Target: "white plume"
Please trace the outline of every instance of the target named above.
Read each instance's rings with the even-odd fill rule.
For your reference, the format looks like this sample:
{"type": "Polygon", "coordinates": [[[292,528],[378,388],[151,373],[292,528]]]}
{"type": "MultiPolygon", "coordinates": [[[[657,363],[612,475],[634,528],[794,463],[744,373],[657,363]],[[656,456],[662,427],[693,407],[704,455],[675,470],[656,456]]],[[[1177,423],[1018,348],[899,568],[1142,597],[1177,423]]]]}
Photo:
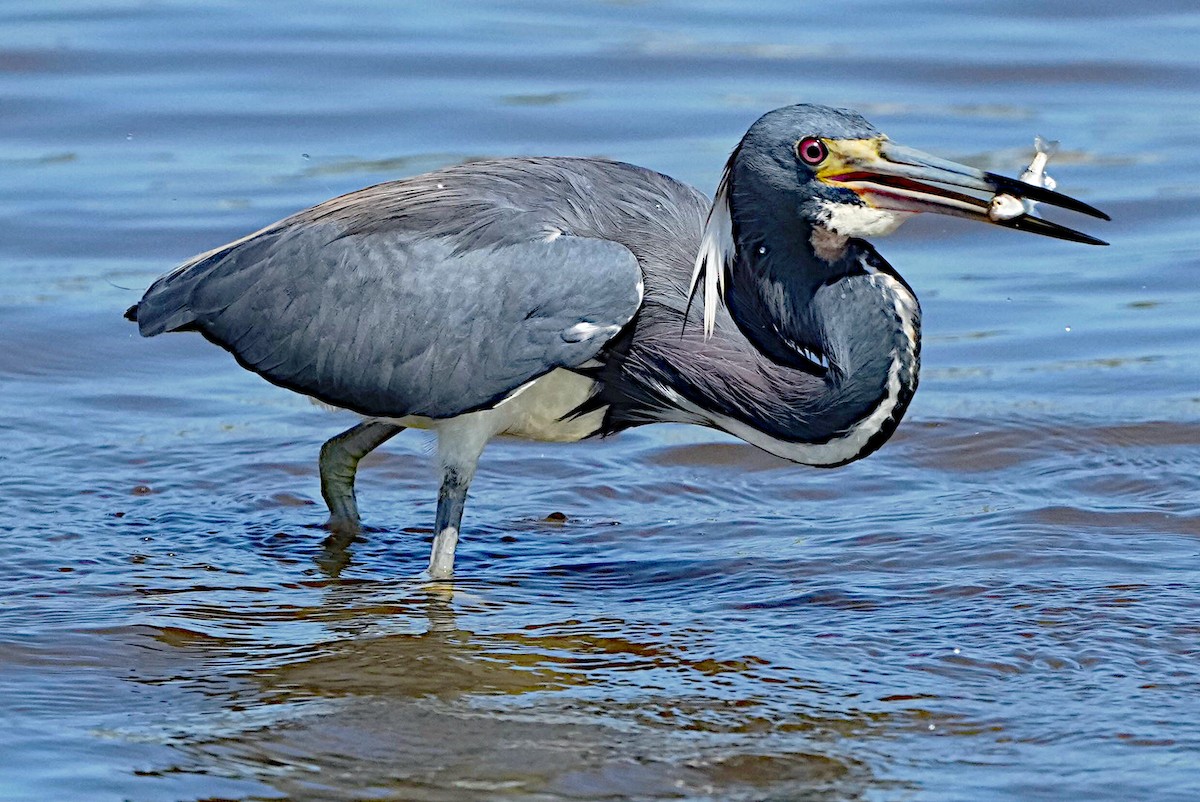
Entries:
{"type": "Polygon", "coordinates": [[[703,317],[705,338],[711,336],[715,328],[717,304],[724,299],[726,266],[733,257],[735,251],[729,195],[731,161],[724,171],[707,218],[689,289],[689,298],[693,297],[702,281],[704,289],[704,308],[703,317]]]}

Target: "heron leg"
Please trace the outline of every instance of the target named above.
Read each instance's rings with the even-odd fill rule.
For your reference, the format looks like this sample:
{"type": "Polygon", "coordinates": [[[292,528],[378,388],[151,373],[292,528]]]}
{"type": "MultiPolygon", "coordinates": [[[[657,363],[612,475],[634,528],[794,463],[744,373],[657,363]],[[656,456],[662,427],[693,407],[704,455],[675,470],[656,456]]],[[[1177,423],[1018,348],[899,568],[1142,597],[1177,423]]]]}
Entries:
{"type": "Polygon", "coordinates": [[[436,532],[431,552],[429,575],[435,579],[446,579],[452,577],[456,548],[468,489],[475,472],[479,458],[488,439],[495,433],[488,412],[479,412],[452,419],[438,430],[438,447],[441,475],[435,528],[436,532]]]}
{"type": "Polygon", "coordinates": [[[377,421],[367,421],[357,425],[328,440],[321,448],[319,462],[322,494],[330,512],[328,526],[335,531],[358,531],[359,516],[354,489],[355,478],[359,461],[367,454],[403,430],[403,426],[377,421]]]}
{"type": "Polygon", "coordinates": [[[469,480],[454,471],[444,471],[438,497],[438,503],[435,528],[436,532],[431,552],[429,571],[431,577],[438,579],[448,578],[453,575],[453,567],[459,532],[469,484],[469,480]]]}

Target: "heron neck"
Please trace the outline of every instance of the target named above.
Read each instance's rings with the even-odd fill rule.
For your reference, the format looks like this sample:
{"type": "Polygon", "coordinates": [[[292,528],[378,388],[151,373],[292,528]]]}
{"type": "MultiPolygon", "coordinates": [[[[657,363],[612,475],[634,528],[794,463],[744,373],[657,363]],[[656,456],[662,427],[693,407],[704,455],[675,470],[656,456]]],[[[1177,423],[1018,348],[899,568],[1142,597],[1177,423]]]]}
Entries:
{"type": "MultiPolygon", "coordinates": [[[[763,367],[768,391],[755,395],[752,426],[770,440],[756,444],[788,458],[817,465],[839,465],[867,455],[887,440],[904,414],[916,388],[919,362],[920,310],[914,294],[870,244],[851,239],[838,260],[823,261],[804,240],[803,230],[791,241],[773,237],[768,248],[753,230],[742,230],[736,238],[738,247],[730,266],[726,294],[728,309],[741,332],[774,364],[763,367]],[[818,379],[797,384],[797,373],[818,379]]],[[[743,432],[731,432],[755,442],[743,432]]]]}

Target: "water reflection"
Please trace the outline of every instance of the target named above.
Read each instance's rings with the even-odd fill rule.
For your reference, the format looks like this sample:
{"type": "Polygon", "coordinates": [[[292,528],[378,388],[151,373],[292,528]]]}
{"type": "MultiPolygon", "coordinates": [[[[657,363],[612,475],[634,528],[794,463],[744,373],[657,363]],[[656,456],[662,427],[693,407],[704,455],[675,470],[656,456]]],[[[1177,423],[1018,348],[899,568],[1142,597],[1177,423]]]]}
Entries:
{"type": "Polygon", "coordinates": [[[449,699],[469,694],[518,694],[553,691],[588,682],[586,674],[556,660],[543,649],[534,648],[537,641],[517,634],[480,635],[459,627],[451,590],[444,587],[422,588],[387,612],[388,616],[401,618],[406,626],[419,625],[420,616],[424,618],[424,631],[380,635],[362,631],[390,625],[386,622],[363,623],[381,614],[376,606],[361,604],[353,584],[327,588],[329,609],[354,612],[325,622],[333,639],[320,642],[315,655],[257,671],[253,675],[268,699],[288,701],[343,696],[418,698],[435,696],[449,699]]]}
{"type": "Polygon", "coordinates": [[[351,562],[351,548],[354,542],[364,536],[361,532],[338,530],[330,530],[323,540],[319,554],[314,558],[314,562],[323,574],[331,579],[336,580],[351,562]]]}
{"type": "MultiPolygon", "coordinates": [[[[798,689],[787,673],[759,658],[715,659],[670,641],[671,624],[568,619],[513,631],[473,633],[459,622],[474,607],[497,604],[493,588],[479,585],[462,593],[445,584],[393,586],[331,581],[320,584],[321,605],[292,611],[297,620],[321,622],[326,635],[314,643],[286,645],[207,636],[196,630],[161,628],[151,636],[161,649],[158,676],[140,680],[156,686],[197,690],[226,707],[218,725],[171,735],[177,757],[167,766],[146,770],[146,776],[201,774],[215,761],[286,795],[350,798],[379,787],[415,800],[515,798],[534,793],[575,798],[686,798],[721,791],[721,799],[855,799],[871,778],[865,764],[841,748],[840,738],[883,736],[890,716],[837,710],[805,710],[777,704],[781,688],[798,689]],[[232,663],[238,680],[212,683],[207,676],[232,663]],[[406,631],[378,633],[397,626],[406,631]]],[[[199,618],[226,630],[212,607],[199,618]]]]}

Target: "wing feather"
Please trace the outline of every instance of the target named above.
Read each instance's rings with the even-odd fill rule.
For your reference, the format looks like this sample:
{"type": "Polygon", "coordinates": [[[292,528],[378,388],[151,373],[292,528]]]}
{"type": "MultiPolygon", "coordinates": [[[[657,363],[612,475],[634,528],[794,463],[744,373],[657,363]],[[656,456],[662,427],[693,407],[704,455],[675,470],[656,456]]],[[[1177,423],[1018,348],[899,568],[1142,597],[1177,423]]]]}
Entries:
{"type": "MultiPolygon", "coordinates": [[[[329,215],[314,209],[197,258],[154,283],[138,306],[137,319],[147,337],[167,330],[196,329],[231,352],[242,365],[271,381],[335,405],[377,416],[447,417],[493,405],[527,382],[557,367],[576,367],[595,357],[610,337],[633,318],[641,304],[641,268],[631,250],[613,241],[575,236],[544,237],[536,221],[523,220],[513,231],[489,231],[488,226],[504,226],[506,216],[476,198],[470,208],[458,208],[445,196],[443,215],[474,211],[484,221],[464,226],[469,242],[446,225],[434,234],[370,219],[370,209],[357,209],[354,214],[329,215]],[[594,337],[578,337],[580,330],[597,332],[594,337]]],[[[387,213],[403,220],[403,208],[392,201],[387,213]]],[[[425,219],[434,214],[426,202],[419,210],[425,219]]]]}

